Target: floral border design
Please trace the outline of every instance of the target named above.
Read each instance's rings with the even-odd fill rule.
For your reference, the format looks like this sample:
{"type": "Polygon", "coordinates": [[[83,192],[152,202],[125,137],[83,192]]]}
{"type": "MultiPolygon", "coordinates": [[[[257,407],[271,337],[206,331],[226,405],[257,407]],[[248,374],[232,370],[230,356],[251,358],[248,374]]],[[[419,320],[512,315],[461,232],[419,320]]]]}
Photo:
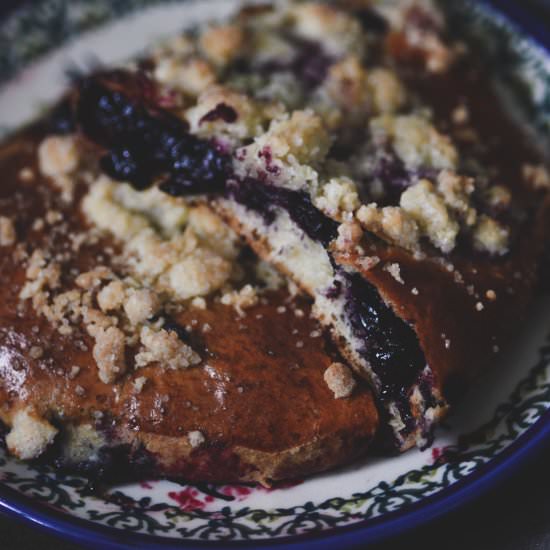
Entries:
{"type": "MultiPolygon", "coordinates": [[[[102,500],[89,495],[86,479],[54,471],[46,466],[23,466],[9,460],[0,452],[0,479],[2,483],[44,504],[69,514],[78,515],[97,523],[132,532],[204,540],[257,540],[296,535],[343,526],[403,509],[467,477],[492,460],[532,426],[550,407],[550,337],[540,351],[540,358],[527,377],[519,383],[507,401],[498,406],[492,419],[473,433],[463,436],[456,445],[440,450],[434,463],[401,475],[391,482],[384,481],[367,491],[355,493],[348,498],[335,497],[320,503],[309,501],[298,506],[268,510],[225,506],[216,511],[206,511],[196,504],[213,499],[221,503],[239,501],[232,491],[209,485],[188,486],[181,489],[192,502],[188,507],[165,502],[155,503],[147,496],[135,500],[121,491],[112,492],[102,500]]],[[[0,26],[0,83],[5,82],[22,67],[77,34],[142,8],[173,0],[44,0],[28,9],[20,10],[0,26]]],[[[531,122],[542,131],[550,127],[550,74],[548,58],[520,38],[503,22],[496,24],[486,11],[470,0],[461,3],[446,1],[452,17],[465,26],[472,37],[487,43],[487,27],[491,29],[491,46],[484,49],[491,58],[506,59],[506,69],[498,75],[511,91],[531,122]]]]}
{"type": "MultiPolygon", "coordinates": [[[[206,511],[200,506],[187,508],[167,503],[153,503],[149,497],[133,499],[120,490],[108,494],[100,508],[94,506],[97,497],[90,497],[86,479],[57,472],[46,466],[25,467],[25,475],[10,469],[10,461],[0,456],[0,466],[3,470],[2,483],[59,510],[84,516],[89,520],[128,531],[164,536],[178,536],[188,539],[213,540],[253,540],[300,535],[309,532],[336,528],[403,509],[467,477],[497,456],[526,431],[550,408],[550,334],[541,350],[539,359],[526,378],[520,382],[506,401],[497,407],[491,420],[473,432],[461,437],[456,445],[437,450],[434,463],[401,475],[391,482],[384,481],[367,491],[354,493],[348,498],[335,497],[320,503],[310,501],[298,506],[268,510],[245,507],[234,509],[226,505],[215,511],[206,511]]],[[[206,484],[188,487],[182,490],[200,504],[202,498],[209,497],[220,502],[238,500],[233,491],[206,484]]]]}

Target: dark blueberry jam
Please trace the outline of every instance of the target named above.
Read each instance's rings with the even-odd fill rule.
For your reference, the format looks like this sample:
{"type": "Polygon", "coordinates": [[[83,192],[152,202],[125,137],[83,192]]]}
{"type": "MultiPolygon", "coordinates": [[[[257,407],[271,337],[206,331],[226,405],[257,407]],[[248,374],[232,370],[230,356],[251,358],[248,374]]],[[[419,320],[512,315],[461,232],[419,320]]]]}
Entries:
{"type": "Polygon", "coordinates": [[[77,122],[85,136],[108,151],[101,161],[101,168],[111,177],[117,180],[129,182],[137,188],[142,189],[152,184],[155,179],[162,179],[161,189],[173,195],[222,191],[230,166],[230,158],[219,151],[215,146],[188,133],[185,123],[168,112],[154,107],[154,92],[143,76],[118,71],[94,76],[81,80],[75,109],[77,122]]]}
{"type": "Polygon", "coordinates": [[[292,220],[312,239],[320,242],[326,246],[337,236],[338,223],[327,217],[312,204],[309,194],[302,191],[296,191],[265,184],[252,178],[247,178],[242,181],[233,181],[228,184],[228,193],[235,200],[250,209],[260,214],[268,225],[275,221],[275,207],[279,207],[287,211],[292,220]]]}
{"type": "Polygon", "coordinates": [[[438,171],[431,168],[421,167],[414,170],[409,170],[393,150],[392,148],[388,148],[378,159],[370,176],[381,181],[383,185],[384,195],[383,199],[378,201],[382,205],[397,205],[401,195],[407,188],[420,178],[426,178],[434,182],[437,177],[438,171]]]}
{"type": "Polygon", "coordinates": [[[400,195],[411,183],[412,175],[406,168],[403,162],[391,151],[389,151],[379,158],[375,166],[372,176],[383,183],[385,196],[384,201],[385,204],[398,204],[400,195]]]}
{"type": "Polygon", "coordinates": [[[353,329],[354,335],[366,343],[362,352],[381,382],[380,395],[384,398],[394,399],[406,397],[410,388],[418,378],[426,364],[425,358],[413,329],[396,315],[383,301],[375,287],[370,284],[359,274],[344,274],[347,288],[345,310],[353,329]]]}
{"type": "Polygon", "coordinates": [[[274,73],[287,72],[291,72],[302,85],[308,90],[312,90],[318,87],[326,78],[330,65],[335,62],[335,58],[326,52],[322,47],[320,43],[289,35],[286,39],[294,46],[295,53],[291,60],[283,60],[275,59],[266,61],[259,66],[251,67],[247,62],[243,61],[236,68],[239,72],[248,73],[255,71],[268,76],[274,73]]]}
{"type": "Polygon", "coordinates": [[[389,30],[389,26],[387,20],[373,10],[368,8],[362,8],[353,12],[360,22],[365,31],[380,34],[385,34],[389,30]]]}
{"type": "Polygon", "coordinates": [[[236,111],[230,106],[222,102],[218,104],[215,108],[204,115],[199,121],[199,125],[205,122],[210,122],[218,120],[222,120],[228,123],[232,123],[236,121],[238,116],[236,111]]]}
{"type": "Polygon", "coordinates": [[[67,469],[87,478],[86,494],[93,494],[98,492],[103,485],[107,484],[128,482],[155,476],[156,464],[155,458],[143,447],[133,448],[126,443],[111,447],[105,446],[99,449],[95,460],[88,460],[75,464],[68,463],[61,457],[54,461],[55,466],[60,469],[67,469]]]}
{"type": "Polygon", "coordinates": [[[70,99],[67,98],[62,101],[54,108],[47,121],[48,130],[52,133],[62,135],[71,133],[76,130],[70,99]]]}

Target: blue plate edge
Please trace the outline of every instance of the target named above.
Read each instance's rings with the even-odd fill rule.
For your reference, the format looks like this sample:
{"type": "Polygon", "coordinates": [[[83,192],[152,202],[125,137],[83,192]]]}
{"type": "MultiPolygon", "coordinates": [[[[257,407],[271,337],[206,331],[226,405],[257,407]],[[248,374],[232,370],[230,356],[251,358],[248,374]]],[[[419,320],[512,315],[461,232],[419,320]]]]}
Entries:
{"type": "Polygon", "coordinates": [[[323,550],[333,549],[335,544],[369,544],[397,536],[408,530],[422,526],[465,505],[497,485],[499,481],[509,476],[534,457],[537,451],[550,442],[550,410],[546,410],[536,423],[496,457],[465,478],[444,489],[402,510],[386,514],[378,518],[361,521],[348,526],[334,528],[329,532],[321,531],[266,541],[196,541],[136,533],[126,533],[118,529],[90,522],[47,507],[12,489],[0,486],[0,513],[31,524],[36,527],[82,545],[109,550],[140,548],[148,550],[203,550],[207,548],[255,548],[278,547],[323,550]]]}

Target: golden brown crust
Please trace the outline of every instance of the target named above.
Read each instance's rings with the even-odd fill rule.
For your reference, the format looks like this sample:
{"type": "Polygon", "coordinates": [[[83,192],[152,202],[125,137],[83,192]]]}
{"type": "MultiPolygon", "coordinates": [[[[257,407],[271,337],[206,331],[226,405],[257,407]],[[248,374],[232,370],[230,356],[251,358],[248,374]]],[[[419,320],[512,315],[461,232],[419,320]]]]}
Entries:
{"type": "Polygon", "coordinates": [[[493,258],[490,262],[476,255],[451,257],[447,263],[428,258],[417,258],[396,247],[387,246],[373,240],[363,243],[363,247],[382,261],[372,269],[363,269],[360,256],[353,252],[346,253],[334,251],[335,260],[342,265],[351,267],[359,272],[375,287],[397,315],[412,325],[417,333],[428,363],[436,374],[441,389],[454,376],[466,381],[477,375],[504,347],[524,317],[537,283],[539,262],[549,230],[548,217],[550,201],[547,197],[530,222],[523,228],[512,253],[503,258],[493,258]],[[386,266],[399,266],[399,281],[386,266]]]}
{"type": "Polygon", "coordinates": [[[73,251],[68,245],[71,236],[86,226],[74,205],[61,204],[60,193],[38,177],[22,182],[17,176],[24,166],[38,173],[33,163],[37,140],[23,136],[11,153],[0,153],[5,182],[0,191],[0,215],[9,215],[15,222],[18,242],[2,247],[0,258],[0,381],[0,418],[9,428],[20,411],[18,426],[31,427],[32,437],[12,437],[14,451],[21,445],[41,453],[44,446],[74,466],[104,455],[106,449],[123,448],[130,471],[133,463],[149,463],[148,475],[182,476],[192,480],[269,482],[273,480],[307,475],[351,460],[366,450],[377,428],[378,417],[370,391],[361,383],[347,399],[335,400],[322,375],[338,357],[309,314],[309,304],[303,298],[292,299],[285,291],[273,291],[252,302],[240,313],[231,305],[207,298],[205,307],[189,307],[171,315],[171,321],[182,327],[192,326],[190,346],[202,357],[200,365],[170,370],[155,362],[133,369],[133,357],[140,345],[126,344],[126,370],[114,381],[100,380],[93,353],[94,339],[82,325],[65,335],[36,311],[29,300],[21,302],[18,297],[25,281],[28,255],[48,242],[51,252],[69,252],[70,258],[59,275],[60,290],[64,290],[73,268],[87,274],[99,264],[116,270],[108,250],[116,251],[117,243],[104,236],[73,251]],[[53,240],[51,227],[34,224],[49,209],[60,210],[66,232],[57,231],[53,240]]]}

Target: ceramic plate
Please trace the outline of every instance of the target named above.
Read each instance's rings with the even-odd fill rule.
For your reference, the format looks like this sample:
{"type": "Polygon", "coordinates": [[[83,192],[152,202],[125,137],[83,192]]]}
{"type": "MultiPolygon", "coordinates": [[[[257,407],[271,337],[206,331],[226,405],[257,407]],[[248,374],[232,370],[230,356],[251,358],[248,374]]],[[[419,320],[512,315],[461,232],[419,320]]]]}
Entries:
{"type": "MultiPolygon", "coordinates": [[[[93,548],[157,547],[254,546],[266,543],[319,547],[375,540],[430,519],[468,500],[502,477],[550,435],[550,301],[541,299],[531,312],[530,321],[490,374],[476,386],[437,434],[433,447],[424,451],[414,450],[398,457],[370,458],[343,469],[271,489],[242,485],[185,485],[162,481],[116,486],[103,494],[90,494],[84,479],[42,467],[29,466],[6,457],[0,449],[0,508],[93,548]]],[[[0,25],[0,131],[6,134],[36,116],[64,90],[67,67],[87,67],[98,60],[109,63],[129,58],[149,44],[203,20],[228,16],[238,5],[232,0],[161,2],[157,0],[46,0],[20,11],[0,25]]],[[[531,38],[545,35],[516,12],[513,25],[505,15],[486,4],[447,1],[453,23],[468,32],[468,42],[481,48],[505,98],[539,135],[547,135],[550,122],[550,56],[541,43],[531,38]]],[[[0,353],[0,370],[8,359],[0,353]]]]}

